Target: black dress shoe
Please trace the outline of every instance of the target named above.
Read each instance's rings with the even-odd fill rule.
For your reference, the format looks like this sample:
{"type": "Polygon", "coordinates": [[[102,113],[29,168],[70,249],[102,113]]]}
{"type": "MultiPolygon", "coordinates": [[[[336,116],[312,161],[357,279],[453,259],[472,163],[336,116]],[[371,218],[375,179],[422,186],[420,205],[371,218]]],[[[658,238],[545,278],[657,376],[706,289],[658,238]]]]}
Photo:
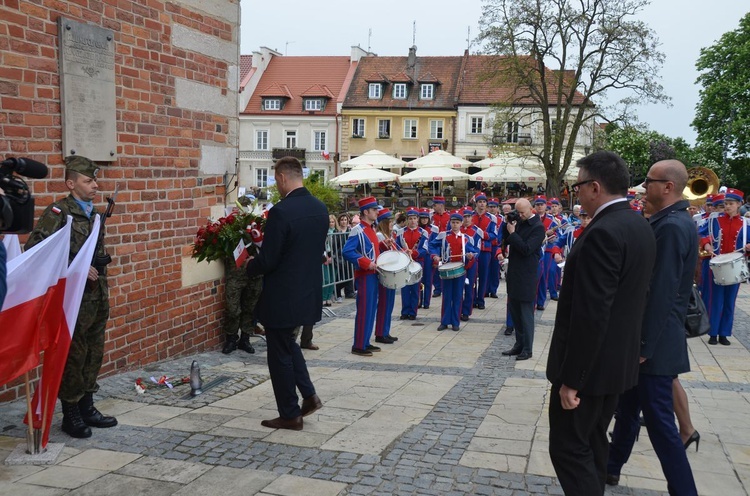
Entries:
{"type": "Polygon", "coordinates": [[[503,332],[505,336],[509,336],[513,334],[514,330],[514,328],[512,327],[505,326],[505,328],[503,332]]]}
{"type": "Polygon", "coordinates": [[[464,314],[463,313],[460,317],[460,320],[463,321],[467,321],[469,320],[469,316],[464,314]]]}
{"type": "Polygon", "coordinates": [[[307,416],[322,408],[323,404],[317,394],[315,394],[310,397],[303,400],[301,408],[301,413],[303,417],[307,416]]]}
{"type": "Polygon", "coordinates": [[[613,486],[617,486],[619,483],[620,476],[619,475],[607,474],[606,477],[606,484],[609,485],[613,486]]]}
{"type": "Polygon", "coordinates": [[[380,352],[381,350],[381,348],[370,344],[371,345],[367,345],[366,350],[372,352],[380,352]]]}
{"type": "Polygon", "coordinates": [[[513,356],[520,355],[522,350],[519,348],[514,347],[509,350],[503,351],[501,354],[505,356],[513,356]]]}
{"type": "Polygon", "coordinates": [[[452,331],[458,332],[460,329],[460,327],[458,326],[452,326],[452,331]]]}
{"type": "Polygon", "coordinates": [[[271,428],[276,429],[285,429],[299,431],[303,429],[303,420],[302,416],[290,419],[286,419],[279,417],[274,419],[268,420],[263,420],[261,423],[262,426],[271,428]]]}
{"type": "Polygon", "coordinates": [[[398,341],[398,337],[391,335],[386,336],[391,339],[391,340],[395,342],[396,341],[398,341]]]}
{"type": "Polygon", "coordinates": [[[364,356],[369,357],[374,356],[372,352],[367,350],[355,348],[354,347],[351,349],[351,353],[360,356],[364,356]]]}
{"type": "Polygon", "coordinates": [[[720,336],[719,339],[719,343],[723,345],[727,346],[731,344],[729,340],[724,336],[720,336]]]}
{"type": "Polygon", "coordinates": [[[544,306],[538,305],[536,306],[536,310],[541,311],[542,311],[546,308],[544,306]]]}
{"type": "Polygon", "coordinates": [[[478,304],[477,303],[476,308],[480,310],[484,310],[485,309],[485,305],[483,304],[478,304]]]}
{"type": "Polygon", "coordinates": [[[525,352],[517,355],[516,358],[517,361],[527,360],[533,357],[531,353],[525,353],[525,352]]]}
{"type": "Polygon", "coordinates": [[[717,336],[711,336],[708,341],[708,344],[711,345],[716,345],[718,342],[717,336]]]}
{"type": "Polygon", "coordinates": [[[427,309],[431,308],[428,306],[423,306],[422,308],[427,309]]]}
{"type": "Polygon", "coordinates": [[[559,297],[551,297],[550,299],[553,301],[558,301],[559,299],[559,297]]]}
{"type": "Polygon", "coordinates": [[[408,320],[409,318],[409,316],[407,315],[400,315],[399,320],[408,320]]]}
{"type": "Polygon", "coordinates": [[[416,320],[416,315],[409,315],[407,316],[409,320],[416,320]]]}
{"type": "Polygon", "coordinates": [[[489,293],[489,298],[497,299],[498,297],[499,296],[495,293],[489,293]]]}
{"type": "Polygon", "coordinates": [[[435,297],[439,297],[441,296],[441,292],[437,291],[433,292],[432,296],[435,297]]]}
{"type": "Polygon", "coordinates": [[[437,329],[438,331],[442,331],[447,329],[449,327],[446,325],[442,325],[441,323],[437,329]]]}
{"type": "Polygon", "coordinates": [[[381,336],[383,337],[377,336],[376,335],[375,341],[379,343],[387,344],[391,344],[394,342],[393,339],[387,336],[381,336]]]}

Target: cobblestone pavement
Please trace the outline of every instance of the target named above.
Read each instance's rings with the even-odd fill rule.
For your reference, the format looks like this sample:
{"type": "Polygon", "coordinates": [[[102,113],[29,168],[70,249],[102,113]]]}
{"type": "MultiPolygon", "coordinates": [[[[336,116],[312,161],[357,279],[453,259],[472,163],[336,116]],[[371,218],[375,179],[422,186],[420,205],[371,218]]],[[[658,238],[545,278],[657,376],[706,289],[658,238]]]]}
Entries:
{"type": "MultiPolygon", "coordinates": [[[[350,355],[354,308],[350,299],[332,308],[335,312],[314,329],[320,352],[305,351],[313,380],[325,407],[306,419],[303,432],[271,431],[260,426],[260,420],[277,416],[265,362],[265,343],[258,339],[254,356],[240,351],[227,356],[215,351],[156,364],[101,380],[97,404],[102,411],[117,416],[121,424],[112,429],[95,429],[92,439],[71,439],[59,431],[59,410],[53,425],[51,442],[66,444],[54,466],[0,465],[0,495],[130,495],[139,492],[160,495],[216,494],[321,495],[491,495],[563,494],[548,460],[547,383],[543,374],[556,304],[537,314],[534,359],[519,363],[500,355],[514,340],[499,332],[505,311],[505,298],[487,300],[487,310],[476,311],[460,332],[438,332],[439,298],[413,322],[397,320],[401,303],[396,303],[392,333],[401,339],[370,359],[350,355]],[[135,392],[134,380],[167,375],[178,379],[187,375],[194,360],[200,364],[205,382],[222,381],[196,398],[189,398],[189,385],[176,385],[173,390],[150,386],[142,396],[135,392]]],[[[702,337],[689,342],[693,371],[681,378],[690,398],[693,421],[702,436],[700,451],[688,453],[701,494],[746,495],[750,486],[750,350],[750,287],[742,284],[736,315],[732,347],[708,346],[702,337]]],[[[644,430],[623,475],[620,486],[607,489],[607,494],[651,495],[666,492],[666,483],[644,430]]],[[[5,459],[24,437],[25,402],[16,401],[0,407],[0,458],[5,459]]]]}

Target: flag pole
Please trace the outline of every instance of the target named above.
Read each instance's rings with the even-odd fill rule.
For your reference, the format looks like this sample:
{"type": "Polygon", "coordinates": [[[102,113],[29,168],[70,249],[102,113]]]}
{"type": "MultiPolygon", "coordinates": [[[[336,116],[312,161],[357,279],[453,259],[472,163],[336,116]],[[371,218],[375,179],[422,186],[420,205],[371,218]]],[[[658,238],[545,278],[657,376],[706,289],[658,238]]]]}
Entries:
{"type": "Polygon", "coordinates": [[[35,449],[35,443],[33,423],[33,417],[31,399],[29,377],[28,372],[24,372],[24,380],[27,409],[27,425],[28,429],[27,436],[27,452],[30,454],[35,454],[39,453],[35,449]]]}

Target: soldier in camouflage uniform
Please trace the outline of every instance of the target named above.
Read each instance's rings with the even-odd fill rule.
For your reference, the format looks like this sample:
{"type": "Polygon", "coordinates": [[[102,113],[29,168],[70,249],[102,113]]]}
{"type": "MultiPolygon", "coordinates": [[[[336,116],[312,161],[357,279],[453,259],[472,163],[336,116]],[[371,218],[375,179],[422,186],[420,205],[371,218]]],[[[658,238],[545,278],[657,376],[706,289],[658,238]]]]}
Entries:
{"type": "MultiPolygon", "coordinates": [[[[63,415],[62,430],[74,438],[87,438],[93,435],[89,426],[103,428],[118,425],[115,417],[105,416],[94,407],[93,394],[99,387],[96,380],[102,363],[105,339],[105,331],[109,315],[108,286],[105,266],[96,268],[91,265],[58,395],[62,404],[63,415]]],[[[97,211],[92,203],[98,191],[96,176],[99,169],[91,160],[80,156],[65,157],[65,184],[71,195],[48,206],[43,213],[25,245],[27,250],[60,229],[67,221],[68,216],[72,217],[70,252],[70,262],[74,259],[90,234],[97,211]]],[[[106,256],[103,243],[98,248],[97,256],[106,256]]]]}
{"type": "Polygon", "coordinates": [[[250,344],[249,339],[256,329],[256,320],[254,316],[254,311],[262,289],[262,276],[249,277],[244,267],[236,268],[234,260],[230,258],[225,260],[225,288],[226,310],[224,322],[225,344],[222,352],[227,355],[238,348],[249,353],[255,353],[254,347],[250,344]],[[241,332],[239,339],[236,332],[239,328],[241,332]]]}

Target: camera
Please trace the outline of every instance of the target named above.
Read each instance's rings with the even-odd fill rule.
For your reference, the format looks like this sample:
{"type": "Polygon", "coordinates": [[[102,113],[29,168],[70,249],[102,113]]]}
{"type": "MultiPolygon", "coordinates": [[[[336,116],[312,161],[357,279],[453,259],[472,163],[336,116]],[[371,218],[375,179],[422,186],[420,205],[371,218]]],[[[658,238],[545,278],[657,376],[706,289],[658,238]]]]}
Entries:
{"type": "Polygon", "coordinates": [[[514,209],[505,215],[505,219],[506,223],[518,222],[522,220],[517,210],[514,209]]]}
{"type": "Polygon", "coordinates": [[[32,178],[45,178],[49,170],[44,164],[27,158],[9,158],[0,162],[0,187],[5,195],[0,195],[0,233],[7,233],[24,234],[32,231],[34,223],[34,200],[25,181],[13,173],[32,178]]]}

